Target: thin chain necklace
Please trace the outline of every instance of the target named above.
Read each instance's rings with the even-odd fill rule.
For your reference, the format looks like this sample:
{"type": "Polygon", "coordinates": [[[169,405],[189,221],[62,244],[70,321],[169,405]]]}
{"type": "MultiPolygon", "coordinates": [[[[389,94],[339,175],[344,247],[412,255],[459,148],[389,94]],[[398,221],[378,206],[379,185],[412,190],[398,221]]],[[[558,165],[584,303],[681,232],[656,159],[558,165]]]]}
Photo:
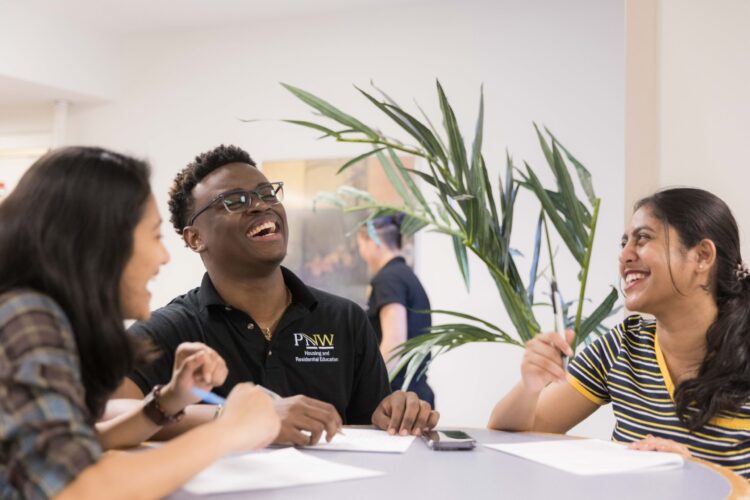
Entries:
{"type": "Polygon", "coordinates": [[[275,319],[270,323],[268,327],[262,327],[259,323],[258,325],[266,341],[270,342],[274,332],[275,328],[278,324],[280,320],[287,308],[291,305],[292,299],[292,295],[288,287],[285,287],[286,295],[286,299],[285,304],[275,319]]]}

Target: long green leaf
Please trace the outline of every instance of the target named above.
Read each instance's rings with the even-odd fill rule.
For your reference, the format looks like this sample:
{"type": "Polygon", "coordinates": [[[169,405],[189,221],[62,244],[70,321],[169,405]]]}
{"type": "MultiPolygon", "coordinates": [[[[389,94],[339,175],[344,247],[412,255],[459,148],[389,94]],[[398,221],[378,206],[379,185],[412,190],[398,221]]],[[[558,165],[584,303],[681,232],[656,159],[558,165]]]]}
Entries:
{"type": "Polygon", "coordinates": [[[381,147],[379,148],[375,148],[369,151],[347,161],[337,170],[336,174],[339,174],[351,166],[354,165],[368,157],[374,154],[377,154],[386,147],[381,147]]]}
{"type": "Polygon", "coordinates": [[[346,125],[371,138],[375,138],[379,135],[365,124],[335,107],[326,101],[317,97],[306,91],[288,84],[282,83],[280,84],[298,98],[324,115],[342,124],[346,125]]]}
{"type": "Polygon", "coordinates": [[[573,185],[565,163],[555,143],[553,141],[553,170],[557,179],[559,190],[566,207],[566,216],[571,222],[578,239],[582,242],[586,241],[588,236],[584,227],[584,216],[579,207],[580,203],[576,196],[575,189],[573,185]]]}
{"type": "Polygon", "coordinates": [[[313,200],[313,211],[315,212],[319,204],[327,204],[332,205],[342,210],[346,205],[346,203],[338,194],[329,192],[318,192],[313,200]]]}
{"type": "Polygon", "coordinates": [[[590,315],[585,320],[581,322],[579,329],[576,332],[576,337],[575,344],[576,346],[585,341],[588,336],[610,313],[618,299],[618,292],[613,286],[612,289],[608,295],[590,315]]]}
{"type": "Polygon", "coordinates": [[[448,148],[442,139],[439,133],[427,114],[423,110],[415,99],[415,104],[417,108],[420,112],[436,139],[439,143],[444,151],[448,150],[448,148]]]}
{"type": "Polygon", "coordinates": [[[388,179],[399,195],[409,207],[413,207],[414,203],[410,192],[407,188],[402,178],[395,168],[380,150],[376,154],[379,161],[388,179]]]}
{"type": "Polygon", "coordinates": [[[545,139],[541,133],[536,123],[533,123],[533,126],[536,132],[538,140],[548,164],[551,166],[555,163],[554,162],[551,150],[545,139]]]}
{"type": "MultiPolygon", "coordinates": [[[[547,194],[552,201],[554,205],[559,212],[564,213],[565,211],[565,203],[560,193],[547,189],[546,190],[547,194]]],[[[582,202],[576,201],[579,207],[584,218],[584,222],[585,226],[590,228],[591,222],[591,215],[586,206],[582,202]]]]}
{"type": "Polygon", "coordinates": [[[375,198],[368,192],[348,185],[338,186],[336,193],[340,196],[345,196],[352,199],[356,200],[358,202],[363,201],[369,203],[376,203],[375,198]]]}
{"type": "Polygon", "coordinates": [[[593,186],[592,177],[589,171],[564,147],[549,130],[545,126],[545,130],[552,139],[563,151],[576,169],[581,185],[592,207],[595,201],[596,195],[593,186]]]}
{"type": "Polygon", "coordinates": [[[398,169],[402,177],[404,182],[409,189],[416,200],[431,217],[432,213],[427,202],[422,193],[412,178],[407,168],[403,164],[403,163],[396,153],[392,149],[388,149],[388,153],[392,162],[398,169]]]}
{"type": "Polygon", "coordinates": [[[439,81],[436,81],[441,109],[443,115],[444,125],[448,139],[451,162],[453,164],[455,176],[459,182],[459,186],[464,186],[464,178],[468,169],[465,146],[459,129],[455,115],[439,81]]]}
{"type": "Polygon", "coordinates": [[[538,221],[535,233],[534,249],[529,279],[528,294],[528,300],[532,305],[534,301],[534,293],[537,273],[540,255],[542,235],[542,231],[544,219],[544,211],[542,210],[539,215],[538,221]]]}
{"type": "Polygon", "coordinates": [[[403,220],[400,227],[400,231],[403,235],[408,236],[412,236],[420,230],[428,226],[429,223],[421,219],[408,215],[406,215],[403,220]]]}
{"type": "Polygon", "coordinates": [[[307,121],[296,120],[284,119],[286,120],[281,120],[282,122],[289,123],[305,127],[314,129],[325,133],[323,137],[330,136],[336,136],[340,133],[329,128],[319,124],[307,121]]]}
{"type": "Polygon", "coordinates": [[[593,210],[591,228],[588,242],[585,251],[584,257],[581,268],[581,273],[579,299],[575,322],[575,329],[577,332],[580,328],[582,312],[583,300],[584,300],[591,258],[593,251],[593,246],[600,206],[600,199],[596,199],[594,203],[593,210]]]}
{"type": "Polygon", "coordinates": [[[453,244],[457,262],[466,286],[467,290],[471,289],[470,288],[470,278],[468,260],[466,249],[467,248],[463,245],[463,241],[459,238],[454,236],[452,239],[453,244]]]}
{"type": "Polygon", "coordinates": [[[406,112],[399,108],[379,101],[362,89],[357,88],[370,102],[387,115],[420,143],[425,150],[435,157],[445,160],[445,154],[439,143],[435,138],[430,130],[418,120],[406,112]]]}
{"type": "Polygon", "coordinates": [[[566,225],[564,220],[560,216],[537,176],[528,164],[526,164],[527,171],[526,180],[522,185],[532,189],[541,203],[550,220],[553,224],[576,260],[581,264],[583,263],[584,251],[580,242],[577,238],[566,225]]]}

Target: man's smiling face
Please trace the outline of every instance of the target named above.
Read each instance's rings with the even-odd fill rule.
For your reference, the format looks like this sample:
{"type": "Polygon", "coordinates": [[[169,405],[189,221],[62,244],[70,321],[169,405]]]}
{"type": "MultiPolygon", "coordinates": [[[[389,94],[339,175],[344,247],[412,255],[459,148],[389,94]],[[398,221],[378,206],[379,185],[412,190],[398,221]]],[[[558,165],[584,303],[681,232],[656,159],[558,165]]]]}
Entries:
{"type": "MultiPolygon", "coordinates": [[[[239,271],[240,273],[278,266],[286,256],[288,237],[288,230],[285,210],[281,202],[274,205],[258,200],[253,196],[250,203],[256,205],[234,213],[228,212],[220,200],[194,220],[193,226],[197,234],[198,240],[202,246],[201,253],[207,266],[231,272],[239,271]]],[[[202,179],[193,189],[194,207],[203,207],[220,195],[237,190],[258,190],[269,183],[266,177],[256,168],[244,163],[231,163],[217,169],[202,179]]],[[[189,241],[192,248],[197,247],[189,241]]]]}

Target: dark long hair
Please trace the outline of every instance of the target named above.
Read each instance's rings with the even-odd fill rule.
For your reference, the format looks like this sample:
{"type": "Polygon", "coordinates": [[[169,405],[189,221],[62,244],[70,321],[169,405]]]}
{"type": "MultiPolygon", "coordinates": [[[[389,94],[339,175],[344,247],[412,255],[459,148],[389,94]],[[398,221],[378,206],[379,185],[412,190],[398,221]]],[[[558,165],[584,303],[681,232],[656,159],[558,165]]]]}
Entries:
{"type": "Polygon", "coordinates": [[[50,152],[34,163],[12,192],[0,205],[0,293],[19,288],[29,288],[49,296],[62,308],[71,324],[79,354],[88,410],[93,420],[101,416],[108,398],[142,355],[143,349],[126,335],[120,305],[120,278],[133,250],[133,235],[150,193],[148,164],[101,148],[69,147],[50,152]]]}
{"type": "Polygon", "coordinates": [[[713,417],[723,412],[736,411],[750,396],[750,281],[738,269],[742,264],[738,226],[729,208],[721,199],[703,189],[677,188],[661,191],[638,202],[634,208],[648,207],[665,226],[674,228],[684,248],[692,248],[704,239],[712,240],[717,250],[716,262],[707,287],[717,303],[718,313],[716,320],[709,328],[706,335],[706,354],[696,377],[682,382],[675,389],[675,400],[678,417],[692,430],[700,429],[713,417]]]}

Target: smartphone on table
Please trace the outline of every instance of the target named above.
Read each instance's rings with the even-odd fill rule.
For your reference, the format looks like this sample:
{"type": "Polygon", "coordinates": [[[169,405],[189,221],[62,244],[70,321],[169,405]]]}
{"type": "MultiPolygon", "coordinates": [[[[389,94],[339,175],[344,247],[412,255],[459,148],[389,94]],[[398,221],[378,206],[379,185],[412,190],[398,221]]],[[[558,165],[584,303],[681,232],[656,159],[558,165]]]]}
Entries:
{"type": "Polygon", "coordinates": [[[461,450],[470,450],[475,448],[476,444],[476,440],[469,435],[462,431],[456,430],[433,430],[423,434],[423,439],[430,449],[438,451],[461,450]]]}

